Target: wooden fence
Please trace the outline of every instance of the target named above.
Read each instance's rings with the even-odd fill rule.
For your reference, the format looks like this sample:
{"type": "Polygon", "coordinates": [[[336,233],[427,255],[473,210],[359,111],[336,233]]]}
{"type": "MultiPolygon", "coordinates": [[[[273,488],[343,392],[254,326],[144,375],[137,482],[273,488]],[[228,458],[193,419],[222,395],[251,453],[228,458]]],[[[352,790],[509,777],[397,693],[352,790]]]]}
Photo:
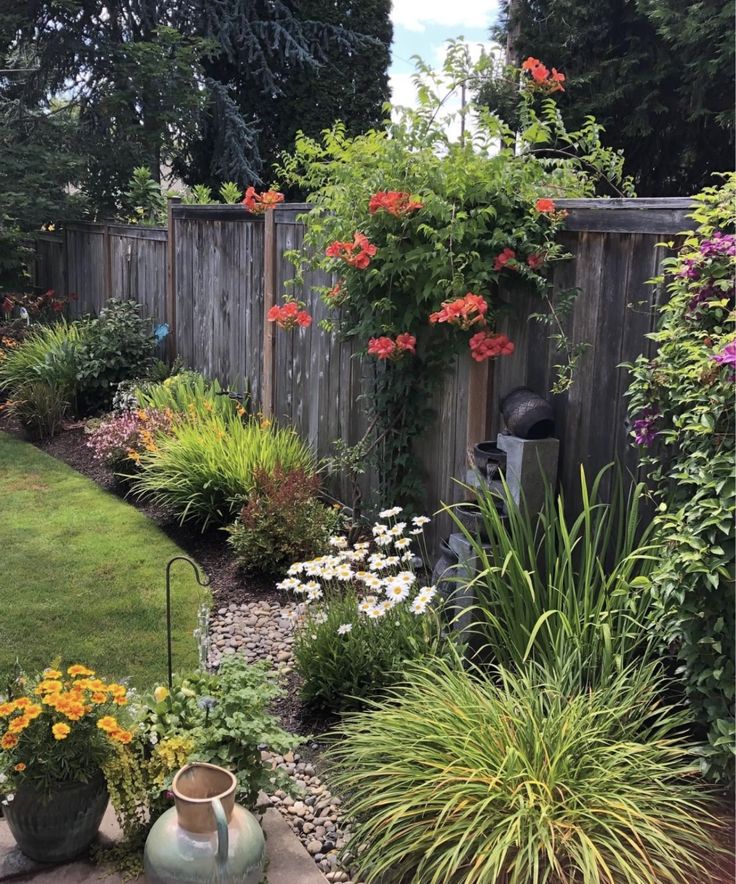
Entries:
{"type": "MultiPolygon", "coordinates": [[[[109,297],[136,299],[157,319],[170,325],[170,353],[178,353],[187,364],[230,385],[247,385],[264,412],[292,423],[324,457],[336,438],[355,444],[367,427],[363,395],[372,363],[356,357],[353,346],[338,342],[318,327],[326,311],[314,287],[332,283],[326,274],[310,273],[293,292],[315,317],[311,328],[292,334],[274,333],[273,324],[263,321],[269,307],[278,301],[295,272],[285,253],[301,246],[305,229],[297,217],[309,207],[287,203],[264,217],[250,216],[238,206],[188,206],[171,203],[167,229],[95,224],[71,225],[62,233],[39,236],[33,278],[38,287],[76,293],[75,314],[97,311],[109,297]]],[[[688,227],[689,200],[681,199],[559,201],[569,212],[563,241],[575,258],[557,265],[552,282],[560,290],[578,287],[581,291],[564,323],[573,344],[587,344],[570,391],[552,397],[561,449],[561,486],[574,497],[580,463],[589,474],[616,457],[634,471],[636,458],[629,443],[625,401],[626,371],[619,365],[652,348],[645,336],[654,326],[658,291],[646,283],[658,270],[665,252],[656,245],[688,227]]],[[[483,438],[494,438],[501,428],[498,402],[512,387],[525,384],[544,394],[552,387],[558,355],[550,343],[546,326],[524,318],[542,308],[529,296],[506,293],[511,309],[502,327],[516,343],[516,353],[491,365],[474,363],[462,355],[436,403],[437,419],[417,445],[427,473],[427,508],[462,497],[453,477],[464,477],[469,446],[483,438]]]]}

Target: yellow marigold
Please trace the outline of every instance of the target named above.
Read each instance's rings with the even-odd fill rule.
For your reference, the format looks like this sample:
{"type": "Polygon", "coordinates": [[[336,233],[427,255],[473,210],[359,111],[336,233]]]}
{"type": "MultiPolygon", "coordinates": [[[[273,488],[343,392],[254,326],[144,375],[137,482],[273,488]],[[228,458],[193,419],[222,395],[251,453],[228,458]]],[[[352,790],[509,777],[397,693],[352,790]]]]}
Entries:
{"type": "Polygon", "coordinates": [[[26,715],[23,715],[11,720],[8,725],[8,733],[12,733],[16,734],[20,733],[27,728],[30,723],[30,719],[26,715]]]}
{"type": "Polygon", "coordinates": [[[18,743],[18,738],[16,734],[10,733],[6,733],[0,740],[0,748],[7,750],[12,749],[16,747],[18,743]]]}
{"type": "Polygon", "coordinates": [[[58,723],[52,726],[52,733],[55,739],[58,741],[65,739],[71,731],[69,725],[62,723],[58,723]]]}
{"type": "Polygon", "coordinates": [[[120,729],[117,720],[112,716],[103,716],[97,723],[98,728],[108,733],[120,729]]]}
{"type": "Polygon", "coordinates": [[[62,689],[62,684],[58,681],[45,679],[38,684],[35,690],[36,694],[59,693],[62,689]]]}
{"type": "Polygon", "coordinates": [[[113,697],[118,698],[125,697],[127,693],[127,688],[123,685],[115,683],[111,683],[111,684],[107,686],[107,689],[113,697]]]}
{"type": "Polygon", "coordinates": [[[86,707],[81,703],[74,701],[65,704],[64,708],[59,709],[69,720],[76,721],[81,719],[86,713],[86,707]]]}
{"type": "Polygon", "coordinates": [[[83,676],[88,677],[96,675],[94,671],[80,664],[74,664],[68,667],[67,672],[70,676],[75,677],[83,676]]]}
{"type": "Polygon", "coordinates": [[[31,704],[25,708],[25,716],[31,720],[39,717],[42,713],[42,706],[38,704],[31,704]]]}
{"type": "Polygon", "coordinates": [[[107,702],[107,693],[99,691],[95,691],[92,695],[91,700],[96,704],[103,704],[107,702]]]}
{"type": "Polygon", "coordinates": [[[121,706],[125,706],[128,702],[127,698],[123,697],[115,697],[113,701],[115,705],[121,706]]]}
{"type": "Polygon", "coordinates": [[[21,709],[25,708],[31,704],[31,700],[27,697],[23,696],[13,701],[15,709],[21,709]]]}
{"type": "Polygon", "coordinates": [[[129,744],[132,740],[132,732],[119,728],[110,732],[109,733],[109,738],[122,744],[129,744]]]}
{"type": "Polygon", "coordinates": [[[47,680],[52,679],[56,680],[62,678],[62,674],[59,670],[48,668],[43,671],[43,678],[47,680]]]}
{"type": "Polygon", "coordinates": [[[161,703],[169,696],[169,692],[168,688],[162,685],[158,685],[155,689],[153,693],[154,699],[157,703],[161,703]]]}
{"type": "Polygon", "coordinates": [[[97,678],[87,680],[86,687],[89,690],[102,692],[108,690],[107,686],[101,679],[97,678]]]}
{"type": "Polygon", "coordinates": [[[4,717],[10,715],[14,711],[15,707],[13,703],[7,701],[0,704],[0,716],[4,717]]]}
{"type": "Polygon", "coordinates": [[[27,769],[25,768],[27,767],[25,763],[21,762],[19,762],[13,767],[14,771],[18,772],[22,772],[27,769]]]}

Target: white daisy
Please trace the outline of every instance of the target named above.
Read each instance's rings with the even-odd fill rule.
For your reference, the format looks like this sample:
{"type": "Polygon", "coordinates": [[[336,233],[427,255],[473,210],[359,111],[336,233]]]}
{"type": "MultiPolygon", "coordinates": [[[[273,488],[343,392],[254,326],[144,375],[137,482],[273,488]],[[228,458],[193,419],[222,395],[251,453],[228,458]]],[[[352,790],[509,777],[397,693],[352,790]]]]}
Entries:
{"type": "Polygon", "coordinates": [[[290,591],[297,591],[301,585],[301,581],[294,577],[289,577],[281,581],[276,584],[276,588],[283,590],[290,591]]]}
{"type": "Polygon", "coordinates": [[[414,528],[409,531],[409,534],[416,536],[424,533],[422,528],[414,528]]]}
{"type": "Polygon", "coordinates": [[[322,590],[318,588],[319,589],[308,591],[308,598],[309,602],[318,600],[322,598],[323,594],[322,590]]]}
{"type": "Polygon", "coordinates": [[[380,570],[385,567],[385,563],[386,557],[380,553],[376,553],[371,555],[369,559],[369,568],[372,570],[380,570]]]}
{"type": "Polygon", "coordinates": [[[402,535],[406,526],[406,522],[398,522],[389,530],[389,534],[395,537],[398,537],[402,535]]]}
{"type": "Polygon", "coordinates": [[[410,550],[401,555],[400,558],[401,562],[406,563],[411,563],[414,558],[414,553],[410,550]]]}
{"type": "Polygon", "coordinates": [[[427,595],[431,599],[437,594],[437,590],[436,586],[432,585],[421,588],[421,593],[427,595]]]}
{"type": "Polygon", "coordinates": [[[375,575],[371,575],[371,576],[363,581],[368,589],[377,590],[381,590],[383,583],[381,579],[375,575]]]}
{"type": "Polygon", "coordinates": [[[395,548],[403,550],[408,548],[411,544],[410,538],[400,538],[395,541],[395,548]]]}
{"type": "Polygon", "coordinates": [[[331,536],[329,539],[329,544],[333,547],[337,549],[342,550],[347,549],[348,544],[347,539],[343,536],[331,536]]]}
{"type": "Polygon", "coordinates": [[[388,598],[383,600],[379,603],[379,607],[386,613],[391,610],[396,606],[397,602],[392,599],[388,598]]]}
{"type": "Polygon", "coordinates": [[[398,556],[387,556],[384,561],[384,567],[395,567],[400,564],[400,560],[398,556]]]}
{"type": "Polygon", "coordinates": [[[389,545],[392,541],[392,537],[388,534],[384,534],[376,537],[375,542],[378,547],[385,547],[389,545]]]}
{"type": "Polygon", "coordinates": [[[420,527],[427,524],[431,522],[431,519],[425,516],[417,516],[412,518],[412,522],[415,526],[420,527]]]}
{"type": "Polygon", "coordinates": [[[403,582],[408,586],[412,585],[416,582],[416,578],[415,574],[411,571],[400,571],[395,575],[395,579],[403,582]]]}
{"type": "Polygon", "coordinates": [[[378,606],[373,606],[366,611],[366,615],[371,619],[379,619],[384,615],[384,611],[378,606]]]}
{"type": "Polygon", "coordinates": [[[343,581],[350,580],[354,577],[354,573],[351,568],[347,565],[339,565],[335,570],[335,575],[337,579],[343,581]]]}
{"type": "Polygon", "coordinates": [[[424,599],[420,594],[411,602],[410,609],[415,615],[419,615],[425,613],[428,604],[428,600],[424,599]]]}
{"type": "Polygon", "coordinates": [[[311,580],[304,583],[303,586],[303,591],[309,593],[320,590],[320,585],[316,580],[311,580]]]}
{"type": "Polygon", "coordinates": [[[399,514],[402,512],[402,508],[397,506],[385,510],[379,513],[379,518],[390,518],[399,514]]]}
{"type": "Polygon", "coordinates": [[[387,525],[380,523],[375,523],[372,527],[372,532],[375,537],[381,536],[389,532],[389,528],[387,525]]]}
{"type": "Polygon", "coordinates": [[[287,573],[288,576],[294,576],[303,572],[305,567],[306,563],[302,562],[296,562],[291,565],[288,570],[287,573]]]}
{"type": "Polygon", "coordinates": [[[387,586],[385,590],[387,597],[398,602],[404,601],[409,596],[409,587],[405,584],[401,582],[396,582],[392,581],[387,586]]]}
{"type": "Polygon", "coordinates": [[[353,629],[352,624],[346,623],[339,626],[337,630],[337,634],[342,636],[348,633],[353,629]]]}
{"type": "Polygon", "coordinates": [[[367,542],[361,542],[354,545],[354,550],[357,552],[366,552],[369,548],[370,544],[367,542]]]}

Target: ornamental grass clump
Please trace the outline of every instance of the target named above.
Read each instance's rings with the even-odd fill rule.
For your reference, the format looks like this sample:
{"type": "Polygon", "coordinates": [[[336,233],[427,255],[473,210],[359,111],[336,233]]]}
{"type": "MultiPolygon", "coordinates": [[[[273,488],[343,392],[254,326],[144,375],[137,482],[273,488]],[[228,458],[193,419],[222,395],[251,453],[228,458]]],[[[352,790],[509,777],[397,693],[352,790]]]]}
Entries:
{"type": "Polygon", "coordinates": [[[157,437],[155,449],[142,452],[139,462],[140,472],[133,482],[134,494],[148,496],[155,502],[172,511],[182,523],[190,520],[204,529],[211,525],[223,526],[231,522],[247,501],[255,486],[256,475],[260,472],[272,474],[278,469],[301,469],[311,476],[315,471],[314,458],[309,448],[292,429],[268,425],[253,418],[241,417],[232,407],[229,415],[219,414],[214,407],[206,409],[206,400],[201,414],[193,407],[191,417],[173,421],[170,434],[157,437]]]}
{"type": "Polygon", "coordinates": [[[575,516],[568,515],[564,497],[548,486],[541,512],[532,514],[524,504],[518,506],[506,484],[499,494],[486,487],[477,490],[475,504],[483,527],[482,538],[465,527],[451,506],[448,512],[470,543],[476,560],[476,574],[472,580],[447,576],[474,594],[473,621],[474,644],[489,661],[517,670],[533,660],[551,672],[562,668],[573,681],[571,688],[582,689],[605,682],[632,662],[652,655],[654,644],[644,625],[656,616],[656,606],[652,597],[650,574],[663,553],[643,510],[645,490],[641,484],[627,488],[620,473],[613,473],[610,466],[601,470],[590,485],[582,468],[580,472],[580,502],[575,516]],[[572,657],[579,662],[576,667],[565,667],[572,657]],[[605,491],[605,482],[611,479],[610,493],[605,491]]]}
{"type": "Polygon", "coordinates": [[[697,767],[688,746],[679,740],[684,716],[664,704],[661,675],[655,666],[622,672],[594,690],[570,694],[566,680],[532,667],[517,675],[499,669],[497,682],[437,661],[433,666],[414,666],[384,702],[372,704],[368,712],[348,714],[336,731],[341,738],[330,751],[331,785],[344,796],[343,811],[353,828],[348,858],[360,880],[388,884],[529,884],[658,884],[699,880],[704,857],[712,850],[715,825],[708,797],[696,782],[697,767]]]}
{"type": "Polygon", "coordinates": [[[411,525],[396,519],[402,509],[395,507],[380,513],[382,520],[372,527],[374,551],[369,542],[359,542],[350,547],[344,537],[331,537],[334,552],[309,561],[295,563],[289,569],[289,577],[277,584],[278,588],[292,592],[303,601],[297,612],[300,622],[294,646],[296,667],[303,680],[302,697],[308,705],[332,712],[359,708],[400,679],[406,663],[445,654],[449,651],[449,642],[443,634],[436,587],[425,585],[418,552],[424,552],[423,526],[430,521],[426,516],[413,517],[411,525]]]}

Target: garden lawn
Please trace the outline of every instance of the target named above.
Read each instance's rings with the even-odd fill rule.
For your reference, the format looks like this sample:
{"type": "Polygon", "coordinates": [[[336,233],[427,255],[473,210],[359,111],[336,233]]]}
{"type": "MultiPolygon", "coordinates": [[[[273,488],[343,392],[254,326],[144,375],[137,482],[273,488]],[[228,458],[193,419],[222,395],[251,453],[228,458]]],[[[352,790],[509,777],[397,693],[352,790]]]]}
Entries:
{"type": "MultiPolygon", "coordinates": [[[[35,670],[59,656],[67,663],[84,662],[104,676],[119,679],[130,676],[135,687],[146,688],[166,679],[165,593],[164,586],[166,561],[183,551],[141,512],[31,445],[0,432],[0,674],[17,660],[25,670],[35,670]]],[[[201,592],[188,565],[180,564],[173,567],[174,668],[180,670],[197,664],[197,649],[193,634],[201,592]]]]}

